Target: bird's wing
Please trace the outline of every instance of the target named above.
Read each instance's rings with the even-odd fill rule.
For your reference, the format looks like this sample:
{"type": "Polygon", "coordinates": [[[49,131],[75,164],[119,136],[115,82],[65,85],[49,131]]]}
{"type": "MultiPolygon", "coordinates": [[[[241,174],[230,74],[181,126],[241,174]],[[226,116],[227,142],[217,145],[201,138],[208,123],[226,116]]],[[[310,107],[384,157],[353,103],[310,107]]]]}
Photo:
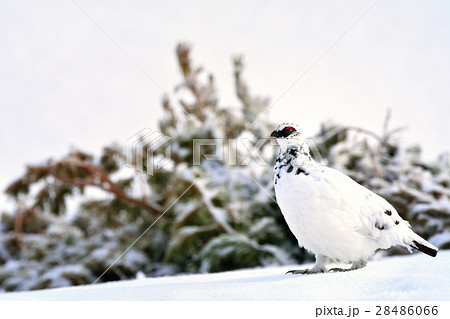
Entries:
{"type": "Polygon", "coordinates": [[[403,244],[405,236],[409,229],[409,223],[401,218],[395,208],[383,198],[356,182],[348,176],[337,170],[327,167],[322,167],[322,177],[325,182],[339,194],[341,203],[340,206],[345,210],[346,218],[352,220],[354,230],[379,242],[381,248],[389,247],[395,244],[403,244]]]}

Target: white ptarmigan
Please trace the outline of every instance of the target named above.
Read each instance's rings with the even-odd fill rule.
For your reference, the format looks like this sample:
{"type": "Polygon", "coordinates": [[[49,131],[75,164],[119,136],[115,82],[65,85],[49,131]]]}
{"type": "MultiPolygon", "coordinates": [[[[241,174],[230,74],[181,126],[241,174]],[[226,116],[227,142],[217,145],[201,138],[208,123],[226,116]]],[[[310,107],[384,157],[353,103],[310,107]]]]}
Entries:
{"type": "Polygon", "coordinates": [[[282,123],[270,135],[277,138],[280,148],[274,169],[275,192],[278,205],[290,229],[302,247],[315,254],[316,260],[314,267],[306,270],[292,270],[287,273],[304,274],[326,272],[328,261],[352,263],[349,269],[333,268],[328,271],[339,271],[354,270],[365,266],[369,257],[378,249],[386,249],[398,244],[411,251],[415,248],[431,256],[436,256],[438,249],[421,237],[413,232],[408,222],[402,219],[394,207],[383,198],[359,184],[340,171],[319,164],[309,155],[309,148],[295,124],[282,123]]]}

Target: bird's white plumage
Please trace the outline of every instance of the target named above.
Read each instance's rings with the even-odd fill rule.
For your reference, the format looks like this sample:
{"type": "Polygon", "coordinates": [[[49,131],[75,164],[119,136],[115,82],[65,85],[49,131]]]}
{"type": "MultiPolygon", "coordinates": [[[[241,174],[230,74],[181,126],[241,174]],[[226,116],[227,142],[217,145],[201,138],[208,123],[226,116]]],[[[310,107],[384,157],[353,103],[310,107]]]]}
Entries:
{"type": "Polygon", "coordinates": [[[289,227],[298,240],[299,244],[316,255],[316,265],[310,272],[318,272],[325,271],[325,263],[328,258],[345,262],[353,263],[352,269],[363,267],[367,259],[378,249],[386,249],[394,245],[401,245],[411,251],[412,247],[417,248],[416,242],[431,250],[438,250],[412,231],[407,221],[403,220],[393,206],[384,199],[356,182],[343,173],[331,168],[319,165],[311,158],[306,142],[302,139],[297,126],[292,124],[280,124],[271,135],[276,137],[281,147],[274,170],[275,176],[275,190],[277,201],[289,227]]]}

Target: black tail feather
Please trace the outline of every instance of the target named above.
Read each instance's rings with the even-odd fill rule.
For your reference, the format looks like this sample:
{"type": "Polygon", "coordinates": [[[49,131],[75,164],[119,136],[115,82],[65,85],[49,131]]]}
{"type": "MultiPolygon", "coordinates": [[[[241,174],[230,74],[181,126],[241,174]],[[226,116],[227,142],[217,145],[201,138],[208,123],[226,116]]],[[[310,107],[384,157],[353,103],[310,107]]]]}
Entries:
{"type": "Polygon", "coordinates": [[[435,257],[437,254],[437,250],[434,249],[426,246],[414,240],[412,243],[413,243],[413,245],[412,247],[432,257],[435,257]]]}

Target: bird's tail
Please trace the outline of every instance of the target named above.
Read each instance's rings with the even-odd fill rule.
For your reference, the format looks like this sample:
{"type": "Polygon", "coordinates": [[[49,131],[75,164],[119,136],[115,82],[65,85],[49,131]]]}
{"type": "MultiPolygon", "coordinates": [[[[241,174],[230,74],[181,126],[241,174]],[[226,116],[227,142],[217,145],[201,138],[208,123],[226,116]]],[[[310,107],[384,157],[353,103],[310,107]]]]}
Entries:
{"type": "Polygon", "coordinates": [[[413,236],[411,238],[411,242],[407,244],[409,244],[409,246],[422,252],[432,257],[436,257],[438,250],[439,249],[418,235],[414,233],[413,232],[413,236]]]}

